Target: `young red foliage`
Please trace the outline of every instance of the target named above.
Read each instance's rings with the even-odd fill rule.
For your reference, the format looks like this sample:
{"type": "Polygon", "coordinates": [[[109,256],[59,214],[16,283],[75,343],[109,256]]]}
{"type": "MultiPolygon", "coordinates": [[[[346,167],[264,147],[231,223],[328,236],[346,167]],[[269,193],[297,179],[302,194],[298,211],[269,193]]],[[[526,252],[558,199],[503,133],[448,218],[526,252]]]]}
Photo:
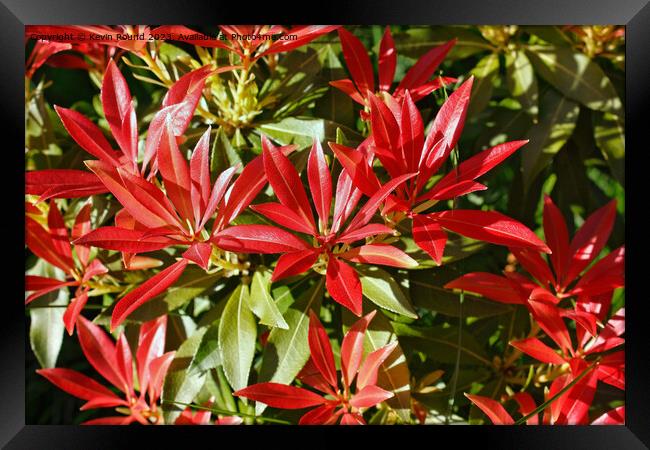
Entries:
{"type": "Polygon", "coordinates": [[[279,200],[279,204],[252,205],[252,209],[270,220],[295,232],[312,235],[311,244],[280,228],[266,225],[240,225],[231,227],[215,234],[212,241],[218,248],[243,253],[282,253],[273,274],[273,281],[307,271],[318,261],[315,269],[326,276],[326,287],[333,299],[360,317],[362,298],[361,285],[356,271],[344,261],[379,264],[405,268],[417,265],[415,261],[399,249],[385,244],[367,244],[357,247],[350,246],[356,241],[384,234],[393,234],[392,230],[384,225],[369,223],[376,209],[394,189],[414,175],[405,174],[387,183],[374,192],[357,213],[351,218],[352,211],[360,200],[361,192],[352,186],[352,180],[346,171],[341,172],[337,183],[333,216],[330,222],[330,211],[332,199],[332,181],[320,144],[315,140],[309,156],[308,169],[308,182],[319,220],[316,224],[307,195],[300,180],[300,176],[287,157],[263,137],[262,143],[265,172],[270,184],[279,200]],[[343,229],[343,224],[349,219],[349,224],[343,229]]]}
{"type": "Polygon", "coordinates": [[[62,216],[55,202],[51,199],[47,219],[47,229],[29,215],[26,216],[26,245],[35,255],[65,272],[66,279],[62,280],[34,275],[25,275],[25,292],[33,292],[25,299],[25,304],[29,304],[34,300],[50,292],[71,286],[77,287],[74,297],[70,302],[64,314],[63,319],[67,331],[71,335],[74,330],[76,320],[87,301],[91,280],[108,272],[107,268],[97,259],[90,259],[90,254],[88,246],[81,244],[70,245],[70,241],[89,231],[91,227],[90,220],[91,203],[87,203],[78,211],[70,236],[66,227],[62,216]]]}
{"type": "Polygon", "coordinates": [[[374,311],[357,321],[345,335],[341,349],[340,359],[342,371],[341,386],[338,379],[332,348],[325,329],[314,312],[310,310],[310,321],[308,339],[311,358],[298,376],[301,381],[321,393],[316,393],[308,389],[270,382],[254,384],[232,394],[264,403],[272,407],[286,409],[301,409],[317,406],[300,417],[299,425],[322,425],[335,424],[340,421],[341,425],[366,424],[361,413],[366,409],[374,406],[392,397],[393,393],[376,386],[378,367],[389,357],[397,343],[392,343],[368,354],[363,362],[363,343],[368,325],[374,316],[374,311]],[[352,394],[352,385],[356,379],[355,392],[352,394]]]}
{"type": "Polygon", "coordinates": [[[153,321],[142,324],[139,334],[138,349],[134,359],[124,333],[120,333],[115,343],[101,327],[79,315],[77,322],[78,336],[82,351],[93,368],[123,394],[123,398],[93,379],[74,370],[61,368],[39,369],[38,373],[69,394],[87,401],[80,410],[116,407],[120,411],[129,410],[127,415],[90,420],[82,423],[86,425],[109,424],[128,424],[136,421],[144,425],[162,423],[159,401],[166,372],[174,356],[174,352],[164,353],[167,317],[163,316],[153,321]],[[137,385],[133,378],[134,364],[138,379],[137,385]]]}
{"type": "Polygon", "coordinates": [[[424,186],[449,157],[459,138],[463,127],[469,101],[473,79],[472,77],[451,94],[439,111],[425,140],[423,121],[408,89],[399,100],[385,94],[386,104],[373,95],[370,99],[370,120],[372,131],[371,138],[355,150],[335,143],[330,143],[331,148],[347,172],[352,176],[355,186],[367,195],[371,195],[380,183],[372,169],[372,161],[376,156],[393,179],[412,173],[418,174],[387,198],[382,214],[386,216],[390,215],[398,221],[408,217],[412,219],[412,230],[415,243],[432,257],[437,264],[441,263],[447,239],[446,230],[491,243],[519,248],[525,248],[548,253],[550,249],[530,230],[521,223],[499,213],[489,211],[455,210],[423,213],[440,201],[453,198],[487,188],[481,184],[474,181],[502,162],[528,141],[507,142],[483,151],[465,161],[435,184],[429,191],[423,192],[424,186]]]}
{"type": "MultiPolygon", "coordinates": [[[[366,108],[361,114],[364,119],[370,118],[366,110],[370,107],[372,97],[377,96],[381,97],[389,93],[395,75],[397,56],[394,42],[388,25],[381,40],[378,57],[378,84],[375,84],[373,66],[367,51],[360,40],[350,32],[343,28],[338,29],[344,58],[352,79],[345,79],[330,81],[331,85],[349,95],[353,100],[366,108]]],[[[453,83],[456,79],[448,77],[439,77],[431,80],[434,73],[457,40],[453,39],[440,46],[434,47],[422,56],[407,72],[392,94],[397,101],[401,100],[408,91],[415,103],[442,86],[453,83]]]]}

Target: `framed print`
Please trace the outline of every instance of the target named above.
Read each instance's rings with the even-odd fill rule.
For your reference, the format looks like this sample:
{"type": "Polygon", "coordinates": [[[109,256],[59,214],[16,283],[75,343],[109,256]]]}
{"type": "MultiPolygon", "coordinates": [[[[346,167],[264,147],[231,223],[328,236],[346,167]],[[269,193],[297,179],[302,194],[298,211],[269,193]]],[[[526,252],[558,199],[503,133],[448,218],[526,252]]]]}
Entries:
{"type": "Polygon", "coordinates": [[[384,2],[330,3],[310,15],[287,4],[275,8],[202,2],[92,5],[74,1],[54,3],[3,1],[3,119],[7,144],[5,244],[8,293],[5,318],[2,442],[9,448],[113,448],[130,445],[136,434],[148,442],[184,445],[195,437],[243,439],[270,434],[278,445],[372,437],[403,443],[444,437],[499,448],[648,448],[649,364],[639,269],[643,191],[643,126],[648,100],[650,5],[640,0],[613,6],[606,2],[384,2]]]}

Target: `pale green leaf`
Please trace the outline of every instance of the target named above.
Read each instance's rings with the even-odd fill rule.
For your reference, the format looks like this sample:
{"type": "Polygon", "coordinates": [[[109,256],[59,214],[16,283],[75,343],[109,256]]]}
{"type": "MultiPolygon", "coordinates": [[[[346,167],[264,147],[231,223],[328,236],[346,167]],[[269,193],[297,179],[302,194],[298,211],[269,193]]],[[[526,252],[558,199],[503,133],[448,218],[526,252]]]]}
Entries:
{"type": "Polygon", "coordinates": [[[418,317],[410,301],[403,292],[398,284],[389,273],[379,268],[371,266],[360,266],[358,269],[362,286],[363,294],[375,304],[385,309],[414,319],[418,317]]]}
{"type": "Polygon", "coordinates": [[[267,270],[259,269],[254,273],[251,285],[251,290],[249,299],[250,307],[254,314],[259,317],[261,324],[271,327],[276,327],[288,329],[288,326],[282,315],[278,309],[273,298],[270,293],[271,279],[271,273],[267,270]]]}
{"type": "Polygon", "coordinates": [[[220,321],[218,333],[222,365],[226,376],[231,386],[236,390],[246,387],[254,355],[257,331],[256,323],[253,315],[248,306],[249,289],[247,285],[240,285],[234,291],[227,302],[220,321]]]}

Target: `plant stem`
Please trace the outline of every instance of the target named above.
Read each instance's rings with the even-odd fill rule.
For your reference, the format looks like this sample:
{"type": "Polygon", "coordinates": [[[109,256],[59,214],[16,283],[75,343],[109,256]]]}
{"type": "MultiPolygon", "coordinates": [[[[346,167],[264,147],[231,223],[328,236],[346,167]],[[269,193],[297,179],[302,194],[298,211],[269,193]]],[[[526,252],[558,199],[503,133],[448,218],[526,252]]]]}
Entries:
{"type": "Polygon", "coordinates": [[[552,403],[565,393],[575,385],[590,372],[595,368],[599,361],[599,358],[589,366],[579,375],[566,386],[557,393],[547,400],[534,410],[528,414],[524,416],[515,422],[514,425],[521,425],[525,423],[528,419],[538,414],[548,407],[552,403]]]}
{"type": "Polygon", "coordinates": [[[459,297],[459,312],[458,327],[457,350],[454,373],[452,381],[450,398],[448,404],[448,409],[444,424],[448,424],[453,413],[453,408],[455,401],[456,390],[459,374],[462,344],[462,330],[463,318],[462,307],[464,299],[464,292],[461,290],[459,297]]]}

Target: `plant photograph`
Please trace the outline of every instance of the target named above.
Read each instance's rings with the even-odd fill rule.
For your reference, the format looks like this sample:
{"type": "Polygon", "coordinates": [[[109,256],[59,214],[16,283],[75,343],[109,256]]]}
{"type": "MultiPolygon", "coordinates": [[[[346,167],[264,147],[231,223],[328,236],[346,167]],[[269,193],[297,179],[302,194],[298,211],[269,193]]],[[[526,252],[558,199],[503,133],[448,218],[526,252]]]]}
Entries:
{"type": "Polygon", "coordinates": [[[25,354],[26,424],[41,425],[625,425],[625,26],[611,25],[519,26],[295,25],[29,25],[25,27],[25,354]]]}

